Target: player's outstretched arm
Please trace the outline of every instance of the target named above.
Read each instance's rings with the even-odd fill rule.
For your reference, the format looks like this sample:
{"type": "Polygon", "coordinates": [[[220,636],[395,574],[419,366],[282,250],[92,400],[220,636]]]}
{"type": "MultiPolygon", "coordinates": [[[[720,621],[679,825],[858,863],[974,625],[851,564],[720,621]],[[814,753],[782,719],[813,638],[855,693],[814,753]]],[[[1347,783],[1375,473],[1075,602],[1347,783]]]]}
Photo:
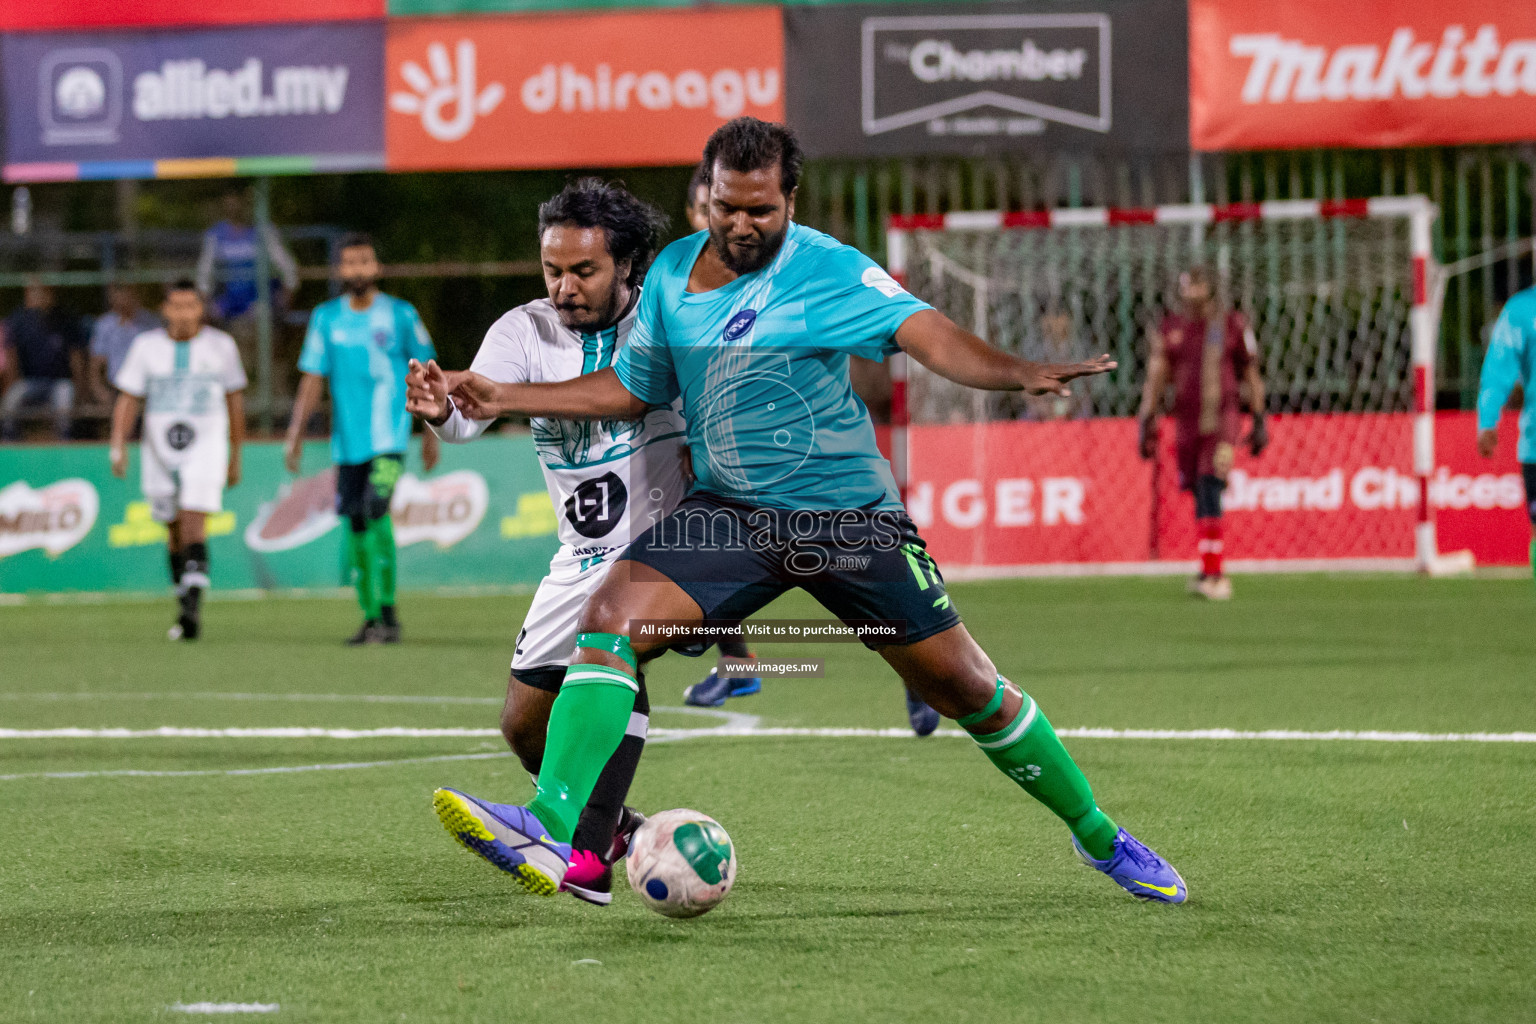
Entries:
{"type": "Polygon", "coordinates": [[[930,308],[913,314],[898,329],[894,338],[901,349],[931,371],[962,385],[983,390],[1006,391],[1022,390],[1034,394],[1070,395],[1069,382],[1077,378],[1099,374],[1113,369],[1118,365],[1107,354],[1085,362],[1066,364],[1045,364],[1022,359],[995,348],[930,308]]]}
{"type": "MultiPolygon", "coordinates": [[[[472,371],[442,371],[452,403],[463,415],[476,420],[488,420],[507,415],[577,420],[592,419],[633,419],[643,414],[649,405],[624,388],[611,367],[565,381],[552,383],[499,383],[472,371]]],[[[408,375],[408,410],[415,397],[408,375]]],[[[433,397],[424,393],[419,404],[424,410],[433,397]]],[[[437,367],[430,361],[422,370],[429,377],[437,367]]]]}

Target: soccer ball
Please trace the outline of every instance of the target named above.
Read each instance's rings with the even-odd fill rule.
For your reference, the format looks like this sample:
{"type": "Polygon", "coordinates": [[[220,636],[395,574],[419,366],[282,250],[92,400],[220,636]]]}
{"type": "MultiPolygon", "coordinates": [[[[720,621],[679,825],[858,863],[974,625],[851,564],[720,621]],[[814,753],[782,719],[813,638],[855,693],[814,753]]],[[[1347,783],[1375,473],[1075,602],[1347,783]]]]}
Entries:
{"type": "Polygon", "coordinates": [[[634,833],[625,865],[630,885],[646,905],[667,917],[686,918],[701,915],[719,904],[730,891],[737,875],[737,862],[733,844],[724,829],[712,817],[690,809],[673,809],[654,814],[634,833]]]}

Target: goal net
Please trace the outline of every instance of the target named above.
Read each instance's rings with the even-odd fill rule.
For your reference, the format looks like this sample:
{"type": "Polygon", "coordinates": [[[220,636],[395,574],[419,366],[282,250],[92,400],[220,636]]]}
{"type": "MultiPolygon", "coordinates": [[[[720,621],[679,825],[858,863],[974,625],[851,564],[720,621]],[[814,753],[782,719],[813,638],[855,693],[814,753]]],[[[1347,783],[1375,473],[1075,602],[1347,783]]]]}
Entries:
{"type": "Polygon", "coordinates": [[[1197,554],[1192,498],[1178,489],[1172,421],[1163,418],[1156,459],[1138,458],[1134,417],[1144,381],[1150,332],[1176,308],[1179,272],[1199,264],[1214,272],[1220,305],[1242,311],[1256,335],[1273,441],[1259,458],[1241,446],[1225,492],[1226,552],[1238,568],[1264,565],[1450,568],[1436,550],[1432,511],[1434,311],[1429,306],[1430,234],[1435,208],[1421,196],[1371,200],[1055,211],[1022,214],[974,213],[894,218],[889,237],[891,270],[913,293],[999,348],[1039,362],[1069,362],[1109,352],[1120,364],[1109,374],[1076,383],[1071,397],[979,392],[953,384],[898,356],[894,461],[914,516],[949,564],[1000,571],[1074,570],[1124,562],[1179,569],[1197,554]]]}

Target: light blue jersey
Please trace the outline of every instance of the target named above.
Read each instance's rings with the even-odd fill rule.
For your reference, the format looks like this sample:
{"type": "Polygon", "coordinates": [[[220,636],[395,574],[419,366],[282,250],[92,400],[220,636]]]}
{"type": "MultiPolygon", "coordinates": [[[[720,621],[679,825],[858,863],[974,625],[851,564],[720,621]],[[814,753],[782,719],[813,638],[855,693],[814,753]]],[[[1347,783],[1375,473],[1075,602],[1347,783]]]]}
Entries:
{"type": "Polygon", "coordinates": [[[381,454],[405,452],[411,432],[411,418],[405,407],[405,378],[410,358],[425,361],[436,356],[434,347],[415,308],[409,303],[380,292],[366,311],[354,311],[346,295],[325,302],[313,311],[298,366],[301,372],[328,378],[332,400],[332,457],[337,464],[361,464],[381,454]]]}
{"type": "Polygon", "coordinates": [[[705,294],[688,293],[685,285],[709,235],[703,231],[665,248],[647,275],[633,330],[613,366],[625,389],[646,402],[663,406],[681,395],[697,489],[750,504],[783,508],[901,508],[889,464],[879,452],[867,410],[851,389],[848,361],[850,353],[880,361],[897,350],[893,335],[908,316],[931,307],[906,292],[868,257],[818,231],[792,223],[780,252],[768,266],[705,294]]]}
{"type": "Polygon", "coordinates": [[[1518,383],[1523,386],[1524,400],[1519,419],[1518,460],[1522,463],[1536,463],[1536,287],[1516,293],[1506,304],[1492,331],[1482,370],[1477,408],[1479,430],[1495,429],[1513,387],[1518,383]]]}

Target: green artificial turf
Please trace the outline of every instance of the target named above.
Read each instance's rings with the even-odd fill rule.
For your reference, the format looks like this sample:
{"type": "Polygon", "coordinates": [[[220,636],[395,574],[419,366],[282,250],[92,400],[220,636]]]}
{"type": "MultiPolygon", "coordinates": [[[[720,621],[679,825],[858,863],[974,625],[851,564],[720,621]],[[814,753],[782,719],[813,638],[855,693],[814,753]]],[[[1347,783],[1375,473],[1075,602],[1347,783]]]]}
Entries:
{"type": "MultiPolygon", "coordinates": [[[[1065,830],[959,738],[702,737],[651,744],[632,798],[644,810],[687,805],[715,815],[733,835],[741,880],[719,910],[682,923],[651,914],[624,888],[609,909],[530,897],[448,839],[430,810],[430,789],[444,783],[498,800],[521,801],[530,788],[515,759],[411,761],[503,750],[497,737],[344,739],[0,739],[0,1021],[186,1020],[170,1006],[208,1001],[277,1004],[276,1021],[1412,1021],[1531,1021],[1536,1009],[1536,885],[1526,861],[1536,842],[1536,744],[1259,740],[1069,739],[1107,812],[1178,864],[1193,894],[1184,907],[1139,905],[1072,857],[1065,830]],[[349,770],[250,775],[30,777],[42,772],[215,771],[377,761],[403,762],[349,770]]],[[[1059,727],[1406,730],[1435,733],[1536,731],[1536,596],[1528,581],[1244,577],[1230,606],[1190,604],[1175,580],[1018,581],[953,586],[956,603],[1001,670],[1027,688],[1059,727]]],[[[167,644],[168,602],[0,608],[0,729],[301,726],[494,728],[507,657],[528,599],[405,597],[406,644],[394,649],[343,650],[356,610],[346,601],[213,602],[198,645],[167,644]],[[360,701],[362,695],[470,698],[456,703],[360,701]]],[[[730,703],[765,726],[904,726],[900,688],[878,658],[852,645],[762,647],[763,654],[826,657],[828,679],[769,680],[762,694],[730,703]]],[[[651,674],[654,704],[675,707],[702,664],[668,656],[651,674]]],[[[661,710],[655,726],[704,729],[711,721],[661,710]]],[[[793,596],[767,613],[788,618],[819,614],[793,596]]]]}

